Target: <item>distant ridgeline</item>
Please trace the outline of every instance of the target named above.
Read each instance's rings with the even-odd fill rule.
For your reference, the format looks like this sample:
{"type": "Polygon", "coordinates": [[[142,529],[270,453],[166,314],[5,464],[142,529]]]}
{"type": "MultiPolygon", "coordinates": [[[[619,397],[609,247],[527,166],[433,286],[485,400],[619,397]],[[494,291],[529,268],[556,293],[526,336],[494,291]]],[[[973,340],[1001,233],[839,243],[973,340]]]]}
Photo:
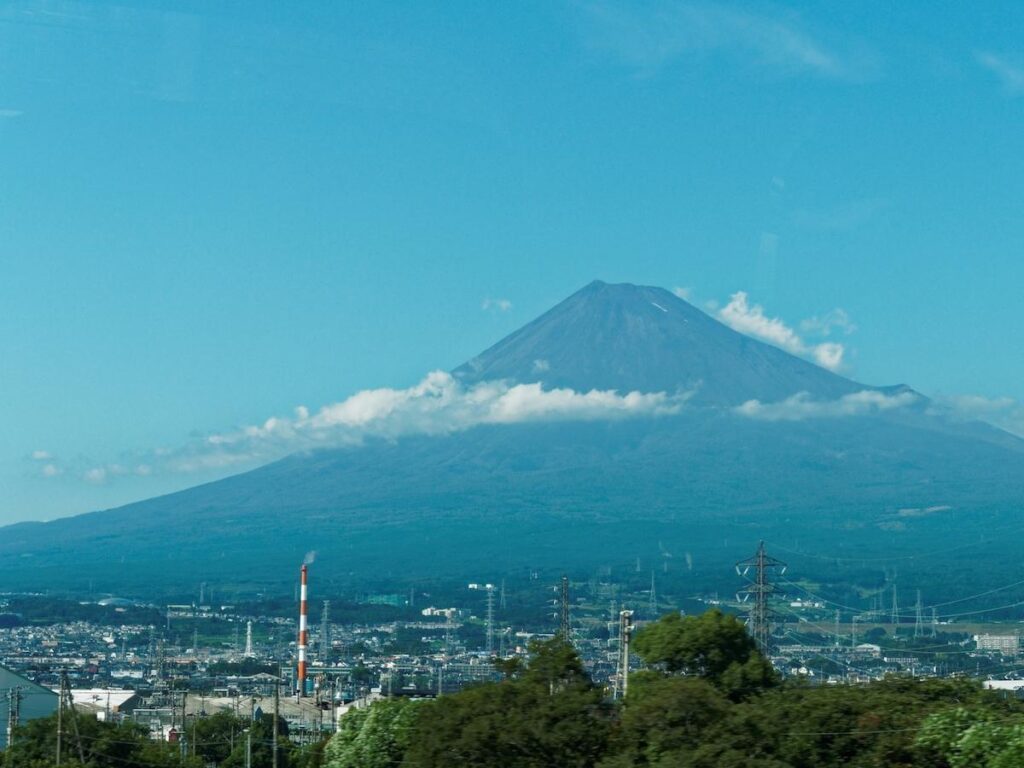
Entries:
{"type": "Polygon", "coordinates": [[[203,580],[269,590],[288,590],[304,551],[318,549],[316,576],[324,583],[400,595],[409,583],[425,579],[494,579],[534,571],[626,575],[638,558],[677,591],[730,590],[736,586],[731,566],[764,538],[806,577],[843,588],[855,583],[883,583],[897,571],[902,584],[940,584],[951,598],[1008,581],[1019,555],[1016,544],[1024,528],[1024,442],[985,424],[957,422],[934,413],[927,399],[907,388],[865,386],[737,332],[662,288],[592,283],[452,373],[462,392],[492,381],[540,387],[516,392],[541,398],[536,409],[505,418],[494,417],[442,434],[409,434],[391,439],[368,437],[359,445],[293,455],[245,474],[123,507],[47,523],[24,523],[0,529],[0,584],[82,588],[86,573],[98,588],[127,593],[180,588],[203,580]],[[561,401],[536,395],[559,389],[561,401]],[[664,397],[628,400],[631,392],[664,397]]]}

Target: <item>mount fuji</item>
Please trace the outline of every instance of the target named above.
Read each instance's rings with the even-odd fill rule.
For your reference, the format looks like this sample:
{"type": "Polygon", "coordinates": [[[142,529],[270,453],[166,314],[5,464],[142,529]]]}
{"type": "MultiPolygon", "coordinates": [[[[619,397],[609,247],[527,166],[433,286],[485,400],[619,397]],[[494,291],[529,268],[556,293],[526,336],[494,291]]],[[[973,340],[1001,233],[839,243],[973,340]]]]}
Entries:
{"type": "Polygon", "coordinates": [[[579,418],[552,407],[529,419],[485,419],[458,429],[368,437],[355,443],[305,450],[248,472],[157,498],[45,523],[21,523],[0,529],[0,580],[11,585],[74,586],[87,570],[99,589],[106,582],[120,591],[177,587],[209,580],[277,584],[287,581],[307,550],[318,549],[317,571],[340,584],[389,578],[408,580],[507,573],[528,568],[589,569],[633,563],[638,557],[697,586],[718,583],[716,574],[761,539],[868,559],[881,553],[917,552],[955,538],[966,542],[1018,521],[1024,484],[1024,441],[985,424],[960,422],[935,414],[927,398],[908,387],[864,385],[737,332],[662,288],[594,282],[450,373],[465,393],[497,381],[505,388],[528,384],[538,393],[600,393],[619,398],[661,393],[673,407],[579,418]]]}

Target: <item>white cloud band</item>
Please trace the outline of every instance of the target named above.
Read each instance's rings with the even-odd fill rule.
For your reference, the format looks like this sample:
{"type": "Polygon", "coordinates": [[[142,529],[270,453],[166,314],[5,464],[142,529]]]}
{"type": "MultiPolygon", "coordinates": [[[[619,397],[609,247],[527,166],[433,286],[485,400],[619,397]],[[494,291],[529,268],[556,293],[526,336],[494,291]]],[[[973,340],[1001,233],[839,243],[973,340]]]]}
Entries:
{"type": "MultiPolygon", "coordinates": [[[[368,437],[396,438],[412,434],[447,434],[486,424],[512,424],[528,422],[598,420],[677,414],[692,393],[620,393],[610,390],[575,391],[571,389],[544,389],[540,383],[514,384],[494,380],[467,387],[448,373],[435,370],[414,386],[405,389],[383,388],[360,391],[342,401],[324,406],[314,414],[301,405],[291,417],[272,417],[260,425],[249,426],[230,432],[210,435],[178,449],[159,451],[135,459],[145,471],[133,470],[131,474],[210,471],[274,460],[295,451],[356,444],[368,437]]],[[[90,468],[82,476],[96,484],[126,473],[120,466],[90,468]]]]}
{"type": "Polygon", "coordinates": [[[918,400],[918,396],[912,392],[903,392],[891,395],[872,390],[864,390],[833,400],[825,401],[813,400],[808,393],[802,392],[776,403],[763,403],[757,400],[749,400],[733,410],[738,414],[749,418],[767,421],[799,421],[815,418],[831,418],[855,416],[891,410],[908,406],[918,400]]]}
{"type": "MultiPolygon", "coordinates": [[[[750,304],[747,292],[739,291],[731,296],[728,304],[718,310],[717,315],[722,322],[737,331],[777,346],[792,354],[810,359],[822,367],[832,371],[842,368],[845,352],[844,344],[836,342],[825,342],[814,345],[808,344],[795,331],[779,318],[768,317],[760,304],[750,304]]],[[[853,328],[845,311],[838,309],[826,316],[827,320],[813,318],[808,322],[819,331],[824,328],[826,335],[835,324],[849,331],[853,328]]]]}

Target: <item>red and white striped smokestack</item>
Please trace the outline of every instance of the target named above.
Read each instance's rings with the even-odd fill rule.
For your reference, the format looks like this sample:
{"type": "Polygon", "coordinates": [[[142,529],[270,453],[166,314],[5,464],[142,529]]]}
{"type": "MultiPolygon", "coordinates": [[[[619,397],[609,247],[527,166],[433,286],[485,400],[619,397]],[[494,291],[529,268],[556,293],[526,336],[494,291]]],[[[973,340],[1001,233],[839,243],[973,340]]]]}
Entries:
{"type": "Polygon", "coordinates": [[[307,565],[303,564],[301,568],[300,597],[300,608],[298,638],[298,658],[297,681],[298,696],[303,697],[306,691],[306,656],[308,636],[307,621],[307,565]]]}

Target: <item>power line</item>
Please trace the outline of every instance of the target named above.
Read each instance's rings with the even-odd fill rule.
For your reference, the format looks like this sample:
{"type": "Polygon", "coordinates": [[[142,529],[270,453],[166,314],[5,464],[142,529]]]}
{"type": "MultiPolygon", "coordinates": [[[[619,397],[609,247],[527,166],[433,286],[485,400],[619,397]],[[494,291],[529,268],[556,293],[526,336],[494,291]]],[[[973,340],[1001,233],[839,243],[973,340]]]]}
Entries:
{"type": "MultiPolygon", "coordinates": [[[[863,613],[865,608],[852,606],[826,598],[811,591],[799,583],[783,579],[780,583],[798,589],[809,597],[815,600],[831,606],[858,613],[863,613]]],[[[1024,605],[1024,599],[1012,603],[970,611],[938,614],[939,619],[951,619],[1005,610],[1024,605]]],[[[1007,586],[958,601],[936,604],[937,607],[977,597],[1011,587],[1017,584],[1007,585],[1007,586]]],[[[900,612],[899,619],[910,618],[913,614],[906,612],[900,612]]],[[[932,608],[936,606],[921,606],[925,608],[932,608]]]]}

